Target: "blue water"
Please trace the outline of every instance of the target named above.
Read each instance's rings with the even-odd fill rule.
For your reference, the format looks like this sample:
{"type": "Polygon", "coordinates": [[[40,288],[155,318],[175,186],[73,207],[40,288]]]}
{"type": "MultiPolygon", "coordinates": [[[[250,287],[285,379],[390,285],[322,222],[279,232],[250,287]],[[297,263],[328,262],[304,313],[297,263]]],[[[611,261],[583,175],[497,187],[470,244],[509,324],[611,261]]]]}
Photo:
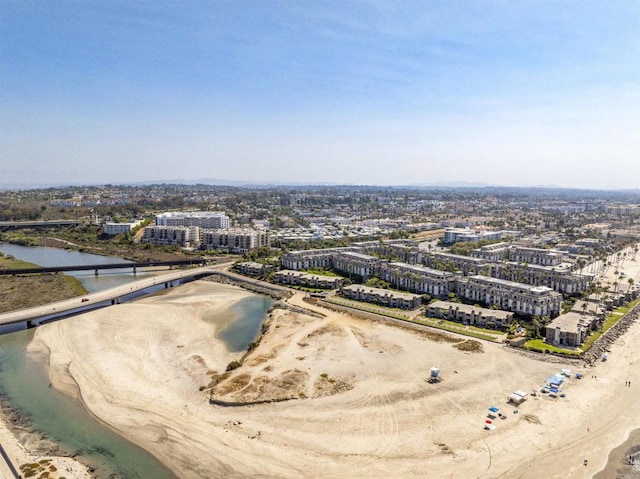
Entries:
{"type": "Polygon", "coordinates": [[[15,407],[24,413],[33,427],[61,446],[68,454],[77,455],[81,461],[95,469],[93,476],[97,478],[144,478],[173,479],[176,477],[156,459],[144,450],[130,443],[102,425],[90,416],[79,402],[73,400],[50,387],[45,367],[26,356],[25,349],[33,335],[33,330],[25,330],[0,336],[0,393],[15,407]]]}
{"type": "Polygon", "coordinates": [[[225,343],[228,350],[232,352],[238,352],[245,351],[251,342],[256,338],[264,320],[265,315],[268,310],[273,304],[274,300],[267,297],[253,296],[241,300],[232,306],[230,310],[234,318],[231,323],[217,334],[217,337],[225,343]]]}
{"type": "MultiPolygon", "coordinates": [[[[81,461],[95,469],[93,477],[116,479],[124,478],[175,479],[174,475],[152,456],[145,451],[123,439],[89,415],[80,403],[50,388],[45,366],[29,358],[25,350],[33,336],[34,330],[17,330],[20,326],[4,326],[0,340],[0,394],[27,417],[32,426],[60,445],[67,453],[76,454],[81,461]]],[[[256,336],[266,312],[274,302],[269,298],[256,295],[243,299],[231,309],[232,318],[220,336],[230,351],[243,351],[256,336]]],[[[56,249],[0,244],[0,252],[12,255],[18,259],[45,266],[81,265],[124,261],[119,258],[107,257],[56,249]]],[[[94,292],[138,279],[130,270],[96,276],[92,273],[74,274],[88,291],[94,292]]],[[[229,320],[228,316],[223,318],[208,318],[211,322],[222,321],[222,325],[229,320]]]]}

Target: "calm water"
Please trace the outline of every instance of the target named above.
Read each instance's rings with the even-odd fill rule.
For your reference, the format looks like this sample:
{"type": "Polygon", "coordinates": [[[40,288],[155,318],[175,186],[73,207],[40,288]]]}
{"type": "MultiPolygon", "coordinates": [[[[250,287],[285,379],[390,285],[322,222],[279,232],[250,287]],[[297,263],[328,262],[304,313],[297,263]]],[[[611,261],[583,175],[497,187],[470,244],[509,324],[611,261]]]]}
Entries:
{"type": "Polygon", "coordinates": [[[256,338],[263,322],[265,314],[274,303],[273,299],[267,297],[253,296],[241,300],[232,306],[230,310],[235,319],[216,336],[226,344],[228,350],[232,352],[238,352],[245,351],[250,343],[256,338]]]}
{"type": "MultiPolygon", "coordinates": [[[[121,258],[83,253],[53,248],[35,247],[30,247],[1,243],[0,251],[6,255],[11,255],[18,259],[42,266],[71,266],[129,262],[121,258]]],[[[95,292],[113,287],[148,276],[149,273],[138,271],[138,275],[133,275],[132,270],[116,269],[103,271],[97,276],[91,271],[70,272],[65,274],[78,278],[88,292],[95,292]]]]}
{"type": "MultiPolygon", "coordinates": [[[[77,452],[81,461],[96,469],[93,475],[97,478],[140,478],[171,479],[176,477],[150,454],[125,440],[93,419],[79,403],[50,388],[45,368],[27,357],[26,348],[33,336],[34,330],[30,329],[0,335],[0,392],[15,407],[21,410],[30,420],[33,427],[45,434],[68,451],[77,452]]],[[[231,351],[242,351],[254,339],[273,300],[256,295],[245,299],[232,307],[230,322],[228,315],[219,320],[228,324],[219,336],[231,351]]],[[[123,262],[120,258],[106,257],[49,248],[35,248],[4,244],[0,244],[0,252],[10,254],[19,259],[44,266],[95,264],[110,262],[123,262]]],[[[96,278],[92,272],[74,273],[88,291],[94,292],[141,278],[144,272],[134,276],[131,271],[119,270],[115,273],[101,274],[96,278]]],[[[206,319],[216,323],[216,317],[206,319]]]]}

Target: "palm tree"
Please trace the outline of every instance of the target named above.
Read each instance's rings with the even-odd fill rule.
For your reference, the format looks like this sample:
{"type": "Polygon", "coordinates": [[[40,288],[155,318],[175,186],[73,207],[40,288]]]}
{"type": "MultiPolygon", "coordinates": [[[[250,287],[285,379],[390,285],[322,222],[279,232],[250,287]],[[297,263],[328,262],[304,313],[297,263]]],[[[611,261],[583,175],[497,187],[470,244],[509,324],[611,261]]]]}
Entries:
{"type": "Polygon", "coordinates": [[[628,291],[629,292],[631,288],[632,287],[634,282],[633,278],[628,278],[627,283],[629,284],[628,291]]]}

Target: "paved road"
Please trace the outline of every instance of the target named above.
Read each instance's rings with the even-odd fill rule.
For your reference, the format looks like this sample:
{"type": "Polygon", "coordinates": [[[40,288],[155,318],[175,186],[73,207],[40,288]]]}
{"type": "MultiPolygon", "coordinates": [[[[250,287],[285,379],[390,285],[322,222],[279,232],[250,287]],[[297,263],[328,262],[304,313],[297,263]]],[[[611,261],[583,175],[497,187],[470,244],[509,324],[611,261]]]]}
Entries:
{"type": "Polygon", "coordinates": [[[227,265],[218,265],[220,266],[193,268],[186,270],[176,271],[128,283],[124,285],[74,298],[31,308],[0,314],[0,325],[13,324],[54,314],[70,312],[99,303],[116,299],[128,294],[148,288],[157,284],[168,283],[177,280],[209,275],[227,265]]]}
{"type": "Polygon", "coordinates": [[[15,468],[9,457],[6,453],[4,449],[0,443],[0,454],[4,460],[0,462],[0,477],[8,479],[17,479],[21,477],[18,472],[15,468]]]}

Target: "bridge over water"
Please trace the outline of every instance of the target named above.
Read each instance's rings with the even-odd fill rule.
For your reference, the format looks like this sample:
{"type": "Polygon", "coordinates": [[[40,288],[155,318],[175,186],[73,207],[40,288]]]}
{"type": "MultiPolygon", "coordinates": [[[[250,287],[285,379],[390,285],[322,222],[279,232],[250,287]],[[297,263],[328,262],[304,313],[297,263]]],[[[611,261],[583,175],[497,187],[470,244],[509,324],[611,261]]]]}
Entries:
{"type": "Polygon", "coordinates": [[[189,259],[187,260],[157,261],[115,263],[88,265],[41,267],[10,269],[0,269],[0,275],[14,275],[37,274],[66,272],[77,271],[94,271],[97,276],[100,270],[117,269],[133,269],[134,274],[138,268],[147,267],[162,267],[167,266],[171,269],[175,266],[205,266],[208,262],[204,259],[189,259]]]}
{"type": "Polygon", "coordinates": [[[32,221],[0,221],[0,230],[27,228],[38,228],[56,226],[76,226],[86,224],[86,222],[82,220],[36,220],[32,221]]]}
{"type": "Polygon", "coordinates": [[[0,326],[26,322],[29,327],[34,327],[39,319],[60,317],[79,312],[119,303],[122,297],[137,292],[162,285],[166,288],[173,287],[178,281],[196,279],[210,275],[217,274],[221,268],[229,265],[220,265],[213,267],[202,267],[172,272],[131,282],[120,286],[70,299],[35,307],[0,314],[0,326]]]}

